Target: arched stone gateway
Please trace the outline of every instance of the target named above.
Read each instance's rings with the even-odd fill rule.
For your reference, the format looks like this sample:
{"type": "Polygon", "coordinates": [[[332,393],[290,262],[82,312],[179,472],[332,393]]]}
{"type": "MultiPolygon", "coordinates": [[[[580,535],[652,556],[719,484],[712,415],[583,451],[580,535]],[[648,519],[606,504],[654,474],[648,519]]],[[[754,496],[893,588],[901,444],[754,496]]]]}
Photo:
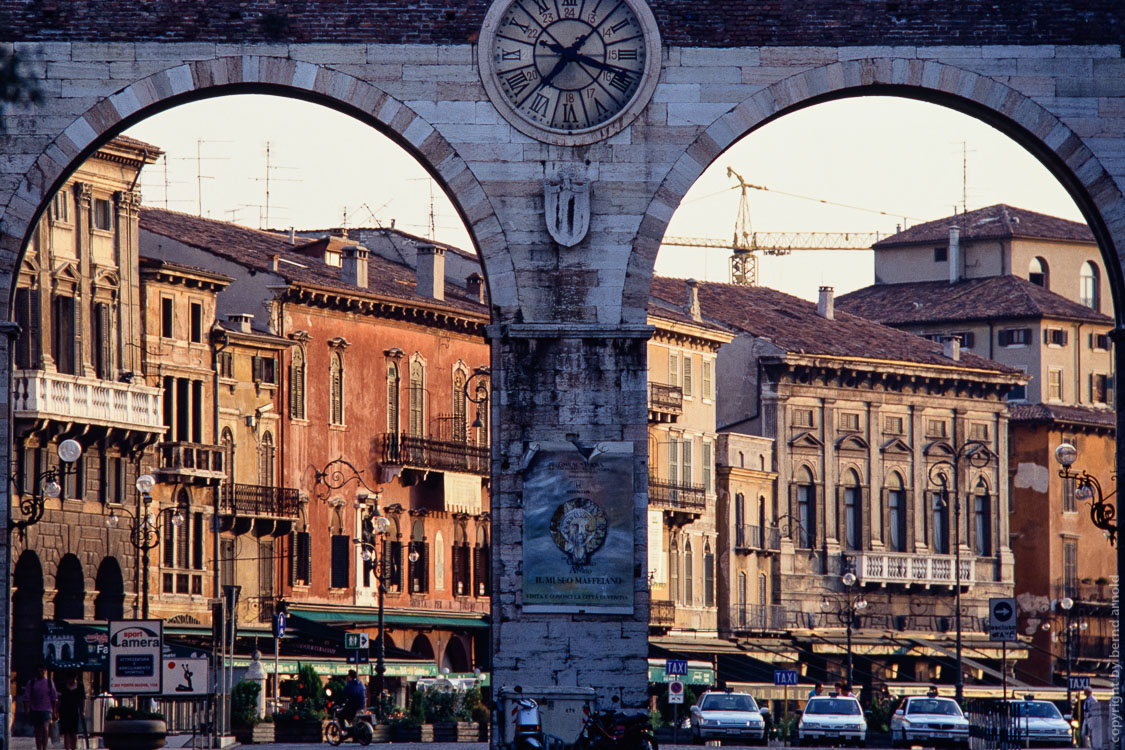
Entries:
{"type": "MultiPolygon", "coordinates": [[[[1116,12],[1101,2],[895,7],[852,0],[818,6],[699,0],[628,1],[660,61],[652,70],[638,64],[631,75],[659,78],[617,82],[645,100],[622,102],[622,118],[576,140],[529,124],[538,102],[500,102],[520,82],[492,80],[481,55],[503,57],[504,49],[480,47],[496,29],[482,25],[492,4],[479,0],[454,7],[443,1],[337,3],[325,0],[300,10],[223,0],[205,3],[190,18],[140,0],[122,0],[102,15],[0,10],[0,26],[44,80],[45,101],[5,115],[9,135],[0,139],[0,282],[8,286],[22,247],[51,190],[93,149],[145,115],[194,98],[245,92],[279,93],[331,106],[366,121],[401,142],[439,179],[466,220],[483,260],[493,304],[492,495],[492,685],[589,685],[639,708],[645,703],[648,609],[646,581],[646,305],[655,254],[671,213],[702,170],[735,140],[793,109],[842,96],[897,93],[955,107],[1000,127],[1043,160],[1075,197],[1101,244],[1116,301],[1125,300],[1118,250],[1125,247],[1125,71],[1116,12]],[[581,578],[588,556],[627,548],[631,533],[632,562],[604,580],[617,599],[595,606],[567,605],[525,585],[525,543],[547,540],[566,550],[572,567],[541,579],[581,578]],[[612,496],[618,515],[568,499],[547,519],[534,516],[559,465],[580,466],[600,442],[599,460],[615,467],[612,496]],[[544,205],[568,220],[548,227],[544,205]],[[625,539],[595,546],[611,527],[625,539]]],[[[564,63],[578,52],[556,40],[554,54],[564,63]]],[[[498,0],[489,24],[504,19],[510,0],[498,0]]],[[[4,423],[0,459],[7,460],[10,437],[4,423]]],[[[7,341],[0,343],[0,362],[8,362],[7,341]]]]}

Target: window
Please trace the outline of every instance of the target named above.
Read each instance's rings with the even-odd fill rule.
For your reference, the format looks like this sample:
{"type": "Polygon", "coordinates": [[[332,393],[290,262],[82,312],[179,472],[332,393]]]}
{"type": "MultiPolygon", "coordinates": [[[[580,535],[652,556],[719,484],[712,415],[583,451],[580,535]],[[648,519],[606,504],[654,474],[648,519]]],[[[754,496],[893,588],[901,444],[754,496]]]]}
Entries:
{"type": "Polygon", "coordinates": [[[345,589],[349,587],[350,581],[350,563],[352,551],[352,545],[351,538],[346,534],[333,534],[331,538],[331,566],[330,587],[336,589],[345,589]]]}
{"type": "Polygon", "coordinates": [[[843,489],[844,521],[844,540],[846,548],[850,550],[858,550],[862,548],[861,520],[862,512],[862,493],[858,477],[854,471],[849,471],[845,478],[845,485],[843,489]]]}
{"type": "Polygon", "coordinates": [[[683,367],[682,388],[683,396],[689,398],[693,398],[693,356],[689,353],[685,353],[683,357],[683,367]]]}
{"type": "Polygon", "coordinates": [[[410,362],[409,379],[409,435],[420,437],[424,435],[425,395],[425,385],[424,366],[420,360],[414,360],[410,362]]]}
{"type": "Polygon", "coordinates": [[[83,455],[70,465],[69,470],[66,469],[65,463],[60,460],[59,465],[60,472],[59,479],[62,491],[60,496],[64,499],[79,500],[84,499],[85,489],[85,463],[86,457],[83,455]]]}
{"type": "Polygon", "coordinates": [[[933,251],[934,262],[946,262],[948,257],[947,252],[947,247],[936,247],[933,251]]]}
{"type": "Polygon", "coordinates": [[[1063,576],[1064,594],[1073,598],[1078,596],[1078,543],[1074,540],[1063,540],[1063,576]]]}
{"type": "Polygon", "coordinates": [[[907,524],[906,519],[906,494],[901,476],[893,472],[888,483],[887,498],[889,521],[889,535],[890,550],[898,552],[906,551],[907,524]]]}
{"type": "Polygon", "coordinates": [[[388,590],[397,593],[403,591],[403,544],[397,520],[392,519],[386,538],[389,542],[385,550],[390,551],[386,558],[388,579],[387,584],[388,590]]]}
{"type": "Polygon", "coordinates": [[[904,423],[902,416],[886,416],[884,423],[884,430],[886,434],[895,435],[902,435],[904,423]]]}
{"type": "Polygon", "coordinates": [[[1107,351],[1110,349],[1111,341],[1109,334],[1101,334],[1091,333],[1089,339],[1089,345],[1091,349],[1098,350],[1107,351]]]}
{"type": "Polygon", "coordinates": [[[713,484],[712,453],[712,444],[705,440],[702,445],[702,475],[704,488],[707,493],[713,493],[714,489],[713,484]]]}
{"type": "Polygon", "coordinates": [[[741,493],[737,493],[734,500],[735,530],[735,547],[744,547],[748,545],[748,540],[746,539],[745,518],[745,496],[741,493]]]}
{"type": "Polygon", "coordinates": [[[1077,504],[1075,492],[1076,488],[1076,483],[1074,475],[1062,478],[1062,511],[1072,513],[1077,511],[1077,504]]]}
{"type": "Polygon", "coordinates": [[[977,556],[988,557],[992,556],[992,536],[991,499],[986,489],[985,490],[973,496],[973,521],[974,525],[973,536],[974,550],[977,556]]]}
{"type": "Polygon", "coordinates": [[[1101,404],[1107,404],[1109,400],[1109,379],[1107,375],[1095,373],[1091,375],[1091,402],[1101,404]]]}
{"type": "Polygon", "coordinates": [[[668,374],[669,386],[680,386],[680,356],[678,352],[669,350],[668,363],[668,374]]]}
{"type": "Polygon", "coordinates": [[[737,603],[738,608],[737,612],[738,624],[743,627],[747,627],[747,606],[748,586],[747,577],[745,572],[740,572],[738,576],[737,603]]]}
{"type": "Polygon", "coordinates": [[[1061,369],[1051,368],[1048,372],[1048,388],[1047,399],[1058,401],[1062,399],[1063,387],[1063,374],[1061,369]]]}
{"type": "Polygon", "coordinates": [[[1080,286],[1079,295],[1081,304],[1094,310],[1100,310],[1100,297],[1099,282],[1100,274],[1097,265],[1090,260],[1082,266],[1080,273],[1080,286]]]}
{"type": "Polygon", "coordinates": [[[704,607],[715,607],[715,582],[714,555],[709,543],[705,543],[703,562],[704,567],[703,571],[704,581],[704,607]]]}
{"type": "Polygon", "coordinates": [[[252,375],[253,381],[257,384],[264,384],[277,385],[277,359],[271,356],[254,356],[252,359],[252,375]]]}
{"type": "Polygon", "coordinates": [[[105,231],[111,231],[113,227],[113,217],[112,206],[109,200],[105,199],[95,199],[93,203],[93,225],[95,229],[105,231]]]}
{"type": "Polygon", "coordinates": [[[309,531],[291,532],[289,545],[290,555],[289,559],[290,581],[291,585],[309,585],[311,578],[311,535],[309,531]]]}
{"type": "Polygon", "coordinates": [[[108,380],[113,379],[112,362],[112,355],[113,331],[111,314],[109,305],[104,303],[96,303],[93,308],[94,341],[92,343],[95,373],[99,379],[108,380]]]}
{"type": "Polygon", "coordinates": [[[1044,343],[1053,346],[1066,346],[1068,342],[1068,333],[1065,329],[1059,328],[1046,328],[1044,331],[1044,343]]]}
{"type": "Polygon", "coordinates": [[[714,398],[713,381],[713,361],[705,358],[702,363],[702,399],[710,400],[714,398]]]}
{"type": "Polygon", "coordinates": [[[218,355],[218,368],[220,377],[229,378],[233,378],[233,354],[230,352],[220,352],[218,355]]]}
{"type": "Polygon", "coordinates": [[[488,596],[490,592],[490,574],[491,550],[486,529],[482,526],[477,529],[477,542],[474,552],[474,589],[478,597],[488,596]]]}
{"type": "Polygon", "coordinates": [[[53,196],[49,209],[49,218],[54,221],[69,222],[69,196],[66,191],[61,191],[53,196]]]}
{"type": "Polygon", "coordinates": [[[392,434],[400,431],[400,378],[398,365],[394,362],[388,362],[386,373],[387,421],[387,431],[392,434]]]}
{"type": "Polygon", "coordinates": [[[235,475],[234,454],[234,443],[233,434],[229,427],[224,427],[222,431],[220,440],[224,453],[224,463],[227,475],[226,481],[233,484],[235,475]]]}
{"type": "Polygon", "coordinates": [[[271,432],[267,431],[263,435],[259,447],[259,484],[264,487],[275,487],[275,462],[276,450],[271,432]]]}
{"type": "Polygon", "coordinates": [[[860,418],[858,413],[842,412],[840,415],[840,428],[842,431],[855,432],[859,431],[860,427],[860,418]]]}
{"type": "Polygon", "coordinates": [[[435,590],[441,591],[445,591],[445,554],[444,539],[442,534],[439,530],[435,535],[434,550],[434,584],[435,590]]]}
{"type": "Polygon", "coordinates": [[[680,559],[678,543],[674,537],[670,542],[668,566],[669,564],[669,600],[674,602],[679,601],[680,593],[680,577],[679,573],[680,559]]]}
{"type": "Polygon", "coordinates": [[[990,437],[990,431],[988,423],[972,423],[970,426],[970,439],[984,441],[988,441],[990,437]]]}
{"type": "Polygon", "coordinates": [[[796,490],[798,513],[798,547],[804,549],[813,549],[816,544],[816,525],[817,519],[816,494],[816,488],[811,475],[807,469],[803,469],[796,490]]]}
{"type": "Polygon", "coordinates": [[[423,521],[415,520],[413,527],[408,555],[410,588],[410,593],[425,593],[429,591],[428,568],[428,544],[425,540],[423,521]]]}
{"type": "Polygon", "coordinates": [[[932,520],[931,527],[931,548],[934,553],[941,554],[949,554],[949,505],[941,491],[932,491],[930,495],[932,520]]]}
{"type": "Polygon", "coordinates": [[[259,611],[259,621],[267,621],[272,614],[271,610],[274,599],[274,577],[275,573],[274,554],[274,540],[270,538],[263,538],[259,540],[258,555],[258,563],[259,582],[258,590],[259,600],[262,605],[259,611]]]}
{"type": "Polygon", "coordinates": [[[33,369],[39,367],[40,353],[40,327],[39,290],[21,287],[16,290],[14,302],[14,320],[20,327],[19,337],[16,343],[15,364],[16,369],[33,369]]]}
{"type": "Polygon", "coordinates": [[[306,381],[306,371],[305,352],[298,346],[292,352],[289,374],[289,410],[291,419],[304,419],[306,415],[306,399],[305,395],[306,381]]]}
{"type": "Polygon", "coordinates": [[[1025,346],[1031,343],[1031,328],[1009,328],[998,331],[998,345],[1003,346],[1025,346]]]}
{"type": "Polygon", "coordinates": [[[77,367],[78,322],[75,300],[72,296],[55,296],[53,314],[53,353],[57,371],[66,374],[78,374],[77,367]]]}
{"type": "Polygon", "coordinates": [[[161,337],[169,339],[174,338],[173,321],[173,307],[174,303],[173,298],[161,297],[161,337]]]}
{"type": "Polygon", "coordinates": [[[1039,286],[1045,289],[1049,289],[1049,272],[1047,262],[1042,257],[1037,257],[1030,260],[1028,278],[1030,282],[1039,286]]]}
{"type": "Polygon", "coordinates": [[[123,459],[119,457],[108,457],[103,454],[101,460],[101,479],[99,487],[99,500],[103,503],[121,504],[125,499],[126,486],[125,467],[123,459]]]}
{"type": "Polygon", "coordinates": [[[203,311],[202,304],[198,302],[190,302],[190,343],[202,343],[203,339],[203,311]]]}
{"type": "Polygon", "coordinates": [[[692,464],[693,456],[694,440],[690,437],[685,437],[681,445],[682,450],[681,453],[682,458],[681,467],[682,481],[686,484],[691,484],[694,477],[692,464]]]}
{"type": "Polygon", "coordinates": [[[204,532],[203,513],[191,513],[190,498],[186,490],[181,489],[177,497],[175,508],[164,508],[163,513],[163,568],[173,569],[162,576],[164,593],[187,594],[202,594],[202,577],[189,572],[204,570],[204,532]],[[177,526],[173,519],[178,511],[183,521],[177,526]]]}
{"type": "Polygon", "coordinates": [[[813,409],[794,409],[792,413],[792,424],[796,427],[801,427],[810,428],[814,426],[813,409]]]}
{"type": "Polygon", "coordinates": [[[929,420],[927,423],[927,429],[926,433],[928,437],[948,437],[949,424],[947,420],[929,420]]]}
{"type": "Polygon", "coordinates": [[[685,540],[683,558],[684,605],[688,606],[694,606],[694,569],[693,550],[690,540],[685,540]]]}
{"type": "Polygon", "coordinates": [[[330,424],[339,425],[344,424],[344,404],[343,391],[344,385],[343,380],[344,376],[342,356],[339,352],[332,352],[330,356],[330,408],[329,412],[330,424]]]}
{"type": "Polygon", "coordinates": [[[678,483],[681,445],[679,441],[674,435],[668,445],[668,478],[671,484],[678,483]]]}
{"type": "Polygon", "coordinates": [[[464,525],[459,523],[455,527],[455,533],[452,551],[452,564],[453,592],[455,596],[467,596],[471,594],[471,582],[470,578],[471,564],[471,548],[468,542],[464,525]]]}
{"type": "Polygon", "coordinates": [[[466,376],[463,370],[458,369],[454,372],[451,397],[452,409],[452,437],[455,442],[465,443],[468,437],[467,422],[467,406],[465,394],[466,376]]]}

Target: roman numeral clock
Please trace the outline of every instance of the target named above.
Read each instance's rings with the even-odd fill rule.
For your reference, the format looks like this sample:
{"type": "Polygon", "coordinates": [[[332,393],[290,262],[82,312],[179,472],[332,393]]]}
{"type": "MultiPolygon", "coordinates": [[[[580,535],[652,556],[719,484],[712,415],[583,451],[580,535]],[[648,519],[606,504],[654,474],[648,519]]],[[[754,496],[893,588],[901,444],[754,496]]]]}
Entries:
{"type": "Polygon", "coordinates": [[[631,123],[649,101],[657,83],[661,60],[661,46],[655,18],[644,0],[497,0],[488,11],[482,29],[478,51],[481,78],[488,94],[505,119],[523,133],[541,141],[558,145],[585,145],[609,138],[631,123]]]}

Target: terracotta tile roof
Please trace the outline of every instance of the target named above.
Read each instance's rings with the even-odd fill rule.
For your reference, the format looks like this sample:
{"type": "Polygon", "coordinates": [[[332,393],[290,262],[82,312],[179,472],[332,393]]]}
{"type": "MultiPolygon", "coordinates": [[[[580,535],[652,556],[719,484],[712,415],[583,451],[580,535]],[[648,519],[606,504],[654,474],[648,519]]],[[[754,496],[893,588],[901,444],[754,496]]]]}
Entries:
{"type": "Polygon", "coordinates": [[[1007,319],[1033,319],[1050,318],[1094,322],[1112,326],[1113,322],[1110,317],[1016,276],[996,276],[965,280],[952,284],[945,281],[935,281],[872,285],[837,298],[837,308],[886,325],[899,325],[943,322],[1007,319]]]}
{"type": "MultiPolygon", "coordinates": [[[[816,304],[772,289],[708,282],[699,282],[700,306],[705,318],[764,339],[791,353],[897,361],[924,365],[953,366],[954,362],[944,356],[941,344],[841,311],[831,321],[818,315],[816,304]]],[[[657,276],[652,283],[652,296],[676,305],[683,298],[684,280],[657,276]]],[[[1015,369],[963,351],[959,364],[968,368],[1014,373],[1015,369]]]]}
{"type": "Polygon", "coordinates": [[[916,225],[880,241],[872,246],[875,250],[905,245],[938,243],[943,244],[948,242],[949,228],[954,225],[960,227],[962,241],[1019,238],[1072,241],[1094,243],[1094,238],[1087,225],[1003,204],[999,204],[916,225]]]}
{"type": "MultiPolygon", "coordinates": [[[[140,213],[140,229],[202,249],[251,269],[276,273],[288,282],[334,288],[347,293],[387,297],[431,307],[445,308],[479,316],[488,314],[488,307],[467,297],[462,288],[446,283],[445,300],[440,301],[417,294],[415,273],[411,267],[387,260],[375,254],[369,254],[369,284],[366,289],[342,282],[339,268],[326,265],[322,260],[301,254],[303,245],[291,245],[287,235],[248,228],[231,223],[143,206],[140,213]],[[279,259],[276,271],[271,267],[274,255],[279,259]]],[[[317,239],[303,244],[318,244],[317,239]]]]}
{"type": "Polygon", "coordinates": [[[1116,427],[1116,414],[1109,408],[1101,409],[1079,406],[1036,404],[1011,404],[1010,409],[1010,418],[1012,423],[1048,423],[1057,422],[1111,428],[1116,427]]]}
{"type": "Polygon", "coordinates": [[[160,154],[164,153],[161,148],[152,144],[124,135],[118,135],[110,141],[111,146],[114,144],[139,150],[146,150],[153,154],[160,154]]]}
{"type": "Polygon", "coordinates": [[[676,323],[691,325],[702,329],[719,332],[729,335],[731,331],[728,327],[711,322],[705,319],[701,321],[696,321],[680,307],[666,301],[651,297],[647,310],[650,316],[676,323]]]}

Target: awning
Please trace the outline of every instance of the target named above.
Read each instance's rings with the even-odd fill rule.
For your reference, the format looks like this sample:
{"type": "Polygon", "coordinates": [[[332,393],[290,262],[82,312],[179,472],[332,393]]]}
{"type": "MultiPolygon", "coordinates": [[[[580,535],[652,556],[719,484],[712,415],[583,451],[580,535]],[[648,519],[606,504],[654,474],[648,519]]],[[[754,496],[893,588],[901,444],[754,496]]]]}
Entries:
{"type": "MultiPolygon", "coordinates": [[[[459,615],[447,614],[443,615],[413,614],[391,611],[384,611],[384,623],[388,625],[453,628],[481,629],[489,627],[488,616],[482,613],[459,615]]],[[[336,626],[351,625],[360,625],[373,626],[377,624],[377,611],[371,607],[357,608],[326,608],[298,607],[290,604],[288,612],[306,619],[336,626]]]]}
{"type": "MultiPolygon", "coordinates": [[[[343,659],[327,659],[313,660],[288,657],[278,660],[278,674],[296,675],[303,665],[312,665],[320,675],[342,675],[352,668],[362,675],[374,674],[375,660],[365,665],[356,665],[348,663],[343,659]]],[[[403,661],[389,659],[385,661],[385,677],[415,678],[435,677],[440,674],[437,664],[427,661],[403,661]]],[[[261,663],[266,673],[272,675],[274,670],[274,660],[268,656],[263,656],[261,663]]],[[[237,668],[248,668],[252,660],[244,657],[236,657],[233,664],[237,668]]]]}

